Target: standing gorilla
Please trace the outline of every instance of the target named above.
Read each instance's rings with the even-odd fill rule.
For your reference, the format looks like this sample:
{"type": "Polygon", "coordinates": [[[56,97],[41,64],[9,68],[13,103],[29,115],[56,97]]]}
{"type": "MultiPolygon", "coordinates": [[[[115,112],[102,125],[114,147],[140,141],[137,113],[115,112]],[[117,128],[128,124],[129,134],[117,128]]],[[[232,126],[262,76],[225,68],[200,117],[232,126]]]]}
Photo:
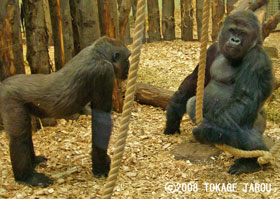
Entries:
{"type": "MultiPolygon", "coordinates": [[[[273,78],[271,62],[269,58],[263,49],[260,29],[260,25],[256,16],[252,11],[238,11],[227,17],[225,21],[219,36],[218,47],[219,53],[211,65],[210,72],[210,80],[205,89],[205,94],[203,104],[203,111],[204,117],[202,123],[197,127],[193,129],[193,134],[200,143],[215,144],[226,144],[244,150],[267,150],[262,138],[262,134],[265,128],[265,118],[263,108],[264,101],[271,95],[273,88],[273,78]]],[[[232,174],[237,174],[253,172],[261,168],[256,158],[238,158],[228,171],[232,174]]],[[[195,96],[187,101],[187,113],[195,123],[195,96]]]]}
{"type": "Polygon", "coordinates": [[[28,185],[45,187],[53,183],[48,177],[41,173],[34,172],[34,167],[47,159],[42,156],[35,156],[32,139],[31,126],[31,114],[41,118],[48,117],[61,118],[78,112],[89,102],[91,102],[92,114],[92,170],[96,177],[106,176],[110,168],[110,159],[107,153],[107,149],[112,127],[112,123],[110,114],[112,106],[112,94],[114,78],[125,79],[128,73],[130,52],[120,41],[106,37],[102,37],[90,46],[84,49],[72,59],[58,72],[47,75],[40,74],[28,75],[17,75],[6,79],[0,85],[0,108],[5,130],[9,136],[11,161],[15,179],[17,181],[28,185]]]}

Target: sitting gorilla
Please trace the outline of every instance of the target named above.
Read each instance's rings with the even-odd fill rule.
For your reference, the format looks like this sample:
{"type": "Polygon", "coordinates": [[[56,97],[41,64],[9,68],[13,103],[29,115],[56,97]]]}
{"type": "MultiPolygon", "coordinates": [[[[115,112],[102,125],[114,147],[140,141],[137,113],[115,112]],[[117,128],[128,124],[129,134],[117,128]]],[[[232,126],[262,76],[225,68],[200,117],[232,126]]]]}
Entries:
{"type": "Polygon", "coordinates": [[[60,118],[71,115],[80,111],[89,102],[91,102],[92,114],[92,170],[96,177],[106,176],[110,168],[110,159],[107,153],[107,149],[110,137],[112,126],[111,114],[114,78],[126,79],[129,68],[129,61],[130,51],[119,41],[106,37],[102,37],[83,50],[73,58],[58,72],[46,75],[41,74],[23,75],[16,75],[8,78],[0,84],[0,109],[5,129],[9,136],[10,156],[15,180],[28,185],[45,187],[53,183],[48,177],[41,173],[37,173],[34,168],[37,164],[47,160],[42,156],[36,156],[34,150],[32,139],[31,126],[31,114],[41,118],[47,117],[60,118]]]}
{"type": "MultiPolygon", "coordinates": [[[[271,62],[269,58],[263,49],[260,29],[260,25],[253,11],[238,11],[228,16],[225,21],[219,35],[218,48],[218,54],[214,53],[215,57],[210,69],[210,80],[205,89],[205,94],[203,104],[203,119],[201,124],[197,127],[193,129],[193,135],[200,143],[213,144],[224,144],[245,150],[267,150],[262,138],[262,134],[265,128],[265,114],[262,107],[265,101],[270,95],[273,89],[273,78],[271,62]]],[[[257,158],[238,158],[229,170],[229,173],[234,174],[248,173],[260,170],[260,166],[257,162],[257,158]]],[[[187,112],[192,120],[195,122],[195,105],[196,97],[193,97],[187,101],[187,112]]]]}

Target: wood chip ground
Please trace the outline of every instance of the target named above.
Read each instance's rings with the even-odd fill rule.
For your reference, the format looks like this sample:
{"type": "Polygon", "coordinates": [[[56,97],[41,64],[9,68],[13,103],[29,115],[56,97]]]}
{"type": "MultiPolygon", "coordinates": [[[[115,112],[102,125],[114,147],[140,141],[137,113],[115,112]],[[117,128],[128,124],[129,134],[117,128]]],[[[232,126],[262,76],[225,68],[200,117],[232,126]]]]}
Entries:
{"type": "MultiPolygon", "coordinates": [[[[230,175],[226,172],[235,159],[231,155],[223,152],[219,155],[206,162],[192,162],[188,160],[176,160],[170,152],[179,144],[193,140],[191,131],[194,126],[185,115],[181,127],[182,135],[167,136],[163,134],[165,123],[165,112],[159,108],[134,103],[129,131],[123,159],[117,183],[112,198],[131,199],[161,198],[165,199],[174,198],[219,198],[223,199],[230,198],[252,198],[256,199],[267,198],[280,199],[280,169],[276,166],[268,166],[265,170],[251,174],[243,174],[239,176],[230,175]],[[235,191],[214,191],[206,190],[206,183],[237,186],[235,191]],[[251,192],[244,192],[245,183],[259,184],[263,183],[269,191],[251,192]],[[171,182],[179,190],[169,194],[165,189],[171,182]]],[[[68,198],[79,199],[100,198],[106,180],[93,177],[91,170],[91,121],[89,116],[82,116],[76,121],[68,121],[61,119],[56,127],[47,127],[35,133],[33,137],[36,153],[47,157],[48,161],[35,169],[49,176],[54,180],[54,184],[46,188],[36,188],[20,185],[14,181],[10,160],[8,146],[8,140],[4,132],[0,132],[0,198],[28,198],[32,199],[57,198],[68,198]]],[[[178,40],[171,42],[157,42],[143,45],[138,81],[151,84],[175,91],[181,82],[194,68],[198,61],[200,42],[185,42],[178,40]]],[[[271,119],[268,123],[265,134],[273,140],[280,143],[280,134],[279,121],[271,119]]],[[[108,154],[112,155],[119,131],[120,114],[113,113],[114,128],[108,154]]],[[[279,117],[280,104],[279,99],[279,91],[277,91],[267,107],[270,112],[274,110],[279,117]]],[[[280,33],[274,33],[266,40],[265,45],[279,48],[280,33]]],[[[279,65],[275,64],[276,75],[279,79],[279,65]]],[[[274,63],[280,63],[278,59],[274,63]]]]}

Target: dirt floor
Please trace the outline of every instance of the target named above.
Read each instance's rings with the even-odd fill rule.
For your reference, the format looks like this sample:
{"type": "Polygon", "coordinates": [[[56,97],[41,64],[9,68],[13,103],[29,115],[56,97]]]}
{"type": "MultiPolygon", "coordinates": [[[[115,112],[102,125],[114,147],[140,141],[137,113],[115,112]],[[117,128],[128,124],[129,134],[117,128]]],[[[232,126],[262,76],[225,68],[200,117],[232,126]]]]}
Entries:
{"type": "MultiPolygon", "coordinates": [[[[185,116],[181,125],[181,135],[167,136],[163,134],[165,123],[165,111],[159,108],[134,103],[129,131],[124,155],[117,183],[112,198],[125,198],[129,199],[148,198],[253,198],[280,198],[280,168],[275,165],[269,166],[265,170],[251,174],[243,174],[239,176],[230,175],[226,172],[234,160],[233,156],[223,152],[218,157],[211,157],[211,161],[194,163],[188,160],[177,160],[169,152],[179,144],[193,139],[191,131],[194,126],[185,116]]],[[[47,127],[35,133],[33,137],[36,153],[47,157],[48,161],[38,166],[36,170],[49,176],[54,180],[54,184],[46,188],[36,188],[20,185],[14,181],[9,155],[8,140],[4,132],[0,132],[0,198],[84,198],[100,198],[106,179],[97,179],[92,175],[90,155],[91,147],[91,121],[89,116],[81,116],[77,121],[68,121],[61,119],[56,127],[47,127]]],[[[198,61],[200,42],[184,42],[180,40],[170,42],[157,42],[144,45],[142,50],[138,81],[158,86],[175,91],[185,76],[192,72],[198,61]]],[[[280,120],[279,112],[280,108],[280,93],[279,89],[273,95],[266,107],[268,114],[268,122],[265,134],[273,140],[280,142],[280,130],[279,126],[280,120]]],[[[119,131],[120,114],[113,113],[114,128],[108,154],[112,155],[119,131]]],[[[280,32],[271,34],[265,41],[265,45],[279,48],[280,32]]],[[[276,75],[280,79],[279,59],[273,58],[276,75]]]]}

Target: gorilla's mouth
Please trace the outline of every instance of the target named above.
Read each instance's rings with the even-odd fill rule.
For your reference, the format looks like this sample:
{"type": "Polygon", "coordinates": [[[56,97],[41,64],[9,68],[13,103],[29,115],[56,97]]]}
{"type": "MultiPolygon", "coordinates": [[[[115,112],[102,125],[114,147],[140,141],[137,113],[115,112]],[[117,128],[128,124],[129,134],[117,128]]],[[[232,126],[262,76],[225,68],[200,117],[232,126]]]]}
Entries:
{"type": "Polygon", "coordinates": [[[122,80],[126,80],[128,78],[128,74],[129,68],[127,68],[127,70],[126,68],[122,74],[120,79],[122,80]]]}
{"type": "Polygon", "coordinates": [[[241,49],[238,47],[230,45],[224,45],[224,49],[223,49],[226,54],[230,56],[229,57],[233,58],[237,58],[240,57],[240,56],[242,53],[241,49]]]}
{"type": "Polygon", "coordinates": [[[124,79],[127,79],[129,71],[129,67],[128,66],[125,70],[124,79]]]}

